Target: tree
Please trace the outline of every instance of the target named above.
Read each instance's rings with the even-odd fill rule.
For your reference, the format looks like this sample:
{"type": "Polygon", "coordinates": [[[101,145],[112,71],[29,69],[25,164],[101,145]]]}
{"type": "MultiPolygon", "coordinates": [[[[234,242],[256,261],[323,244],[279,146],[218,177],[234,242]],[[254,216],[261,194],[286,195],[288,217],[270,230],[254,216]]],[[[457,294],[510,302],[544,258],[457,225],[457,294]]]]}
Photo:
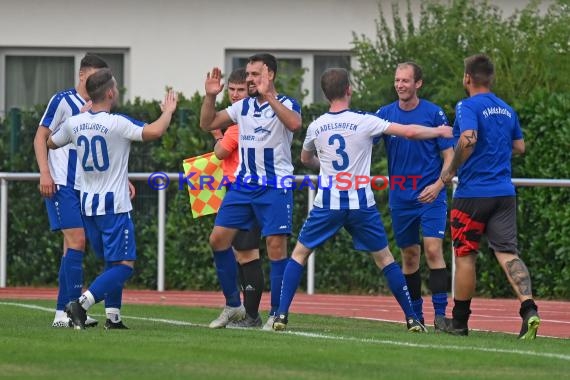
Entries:
{"type": "Polygon", "coordinates": [[[442,105],[449,115],[453,116],[453,106],[464,94],[461,83],[464,58],[475,53],[485,53],[491,57],[496,67],[496,80],[494,91],[508,102],[516,106],[522,100],[527,98],[538,88],[553,92],[567,92],[570,88],[570,78],[566,73],[570,64],[570,8],[567,0],[555,2],[543,15],[539,9],[540,1],[532,1],[526,8],[505,19],[499,8],[484,1],[454,0],[447,4],[432,1],[422,4],[419,20],[415,22],[408,2],[405,18],[401,17],[398,5],[393,5],[393,28],[390,27],[381,9],[375,42],[363,35],[353,35],[354,53],[362,67],[353,73],[358,91],[353,102],[363,109],[374,110],[380,105],[396,99],[393,89],[393,74],[397,63],[405,61],[414,61],[423,67],[424,74],[424,86],[420,95],[442,105]]]}

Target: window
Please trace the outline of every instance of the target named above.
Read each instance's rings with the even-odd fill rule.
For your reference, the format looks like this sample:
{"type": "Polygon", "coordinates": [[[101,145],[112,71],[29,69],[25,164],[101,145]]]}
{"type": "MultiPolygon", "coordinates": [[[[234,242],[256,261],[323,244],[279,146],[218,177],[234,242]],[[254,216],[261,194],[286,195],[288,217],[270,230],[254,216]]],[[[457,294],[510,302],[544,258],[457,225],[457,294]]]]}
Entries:
{"type": "MultiPolygon", "coordinates": [[[[125,54],[119,53],[100,53],[96,51],[87,51],[90,53],[96,54],[102,58],[108,65],[112,71],[117,83],[118,88],[120,92],[120,100],[122,103],[126,91],[124,78],[125,78],[124,68],[125,64],[125,54]]],[[[76,72],[79,70],[77,68],[76,72]]]]}
{"type": "Polygon", "coordinates": [[[46,103],[56,90],[54,89],[64,89],[73,87],[74,83],[74,57],[68,57],[16,56],[6,56],[6,67],[5,74],[6,80],[5,91],[6,95],[5,108],[7,111],[13,108],[23,108],[41,103],[46,103]]]}
{"type": "Polygon", "coordinates": [[[58,91],[74,87],[77,82],[77,75],[81,60],[86,53],[95,53],[105,60],[113,71],[123,98],[125,91],[125,61],[126,51],[84,50],[72,50],[64,49],[60,50],[44,49],[0,49],[0,84],[5,83],[0,89],[0,117],[6,115],[11,108],[28,108],[38,104],[47,104],[51,96],[58,91]]]}
{"type": "Polygon", "coordinates": [[[350,69],[350,55],[315,55],[314,60],[313,81],[315,90],[313,100],[315,102],[325,102],[327,101],[324,95],[320,86],[320,80],[321,76],[325,70],[329,68],[336,67],[344,68],[348,70],[350,69]]]}
{"type": "MultiPolygon", "coordinates": [[[[345,51],[326,51],[320,52],[302,51],[298,52],[294,51],[269,51],[278,59],[278,74],[277,79],[279,87],[278,90],[283,92],[287,95],[294,97],[306,104],[326,101],[320,87],[320,78],[322,74],[327,68],[334,67],[342,67],[350,70],[351,57],[349,52],[345,51]],[[298,84],[294,83],[283,83],[278,81],[295,73],[302,74],[302,83],[298,84]]],[[[256,53],[255,51],[237,51],[231,50],[226,52],[226,74],[237,68],[247,65],[248,57],[256,53]]]]}

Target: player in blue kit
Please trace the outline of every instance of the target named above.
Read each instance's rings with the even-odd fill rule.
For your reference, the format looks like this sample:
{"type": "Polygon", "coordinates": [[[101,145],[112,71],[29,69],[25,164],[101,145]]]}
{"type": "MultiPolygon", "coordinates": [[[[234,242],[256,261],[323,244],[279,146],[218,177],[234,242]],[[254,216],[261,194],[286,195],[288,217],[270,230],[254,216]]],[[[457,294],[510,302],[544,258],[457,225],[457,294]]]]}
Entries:
{"type": "MultiPolygon", "coordinates": [[[[154,122],[148,125],[121,115],[108,113],[120,98],[117,85],[110,69],[101,69],[87,79],[86,90],[93,103],[91,110],[69,118],[62,127],[49,137],[47,145],[52,150],[70,143],[75,147],[83,169],[83,176],[81,184],[81,211],[83,215],[86,234],[96,254],[105,260],[105,271],[98,276],[78,299],[67,304],[66,310],[76,329],[85,329],[86,311],[96,303],[104,299],[106,294],[121,293],[125,282],[131,277],[136,256],[134,227],[130,214],[132,207],[129,195],[128,174],[128,163],[131,141],[148,141],[160,138],[168,128],[172,115],[176,108],[177,100],[176,96],[171,90],[166,96],[162,107],[162,115],[154,122]]],[[[119,304],[112,314],[107,312],[106,329],[122,329],[126,328],[121,319],[119,304]]]]}
{"type": "Polygon", "coordinates": [[[390,251],[380,214],[376,208],[370,182],[356,182],[348,189],[343,181],[342,190],[334,179],[341,173],[348,173],[353,178],[370,178],[371,153],[375,137],[385,134],[391,134],[414,139],[424,139],[453,136],[450,127],[429,128],[416,125],[402,125],[381,119],[375,115],[349,110],[352,92],[348,73],[345,69],[333,68],[325,71],[321,78],[321,87],[330,104],[329,112],[321,116],[309,125],[301,154],[301,160],[307,167],[320,168],[320,178],[333,178],[332,183],[319,187],[312,209],[299,234],[298,241],[285,270],[278,313],[272,328],[277,331],[286,329],[289,309],[300,280],[306,261],[312,251],[334,235],[343,227],[351,234],[355,249],[371,252],[377,266],[381,268],[391,290],[401,307],[408,323],[408,330],[412,332],[423,332],[427,331],[415,315],[411,303],[405,280],[399,265],[395,261],[390,251]]]}
{"type": "MultiPolygon", "coordinates": [[[[99,69],[108,67],[106,62],[96,55],[88,54],[80,61],[79,78],[78,85],[74,88],[59,92],[51,98],[39,124],[34,140],[34,148],[40,174],[39,192],[44,197],[51,229],[53,231],[61,230],[64,238],[63,249],[58,278],[58,294],[53,327],[70,327],[70,322],[64,310],[65,305],[72,299],[77,299],[81,294],[83,283],[83,260],[85,249],[85,234],[80,210],[79,195],[82,168],[77,167],[77,156],[76,149],[70,145],[48,152],[46,142],[52,132],[58,129],[68,118],[81,112],[82,108],[86,107],[88,96],[85,86],[88,77],[99,69]]],[[[96,325],[97,321],[89,317],[87,323],[88,327],[96,325]]]]}
{"type": "MultiPolygon", "coordinates": [[[[442,167],[449,165],[453,156],[453,139],[441,138],[417,141],[383,134],[388,160],[388,171],[391,178],[402,178],[390,187],[389,198],[393,229],[397,245],[401,249],[403,270],[415,313],[423,324],[423,305],[420,270],[420,226],[426,262],[430,270],[428,285],[431,291],[435,315],[434,326],[437,331],[444,321],[447,303],[448,273],[443,255],[443,241],[446,229],[447,209],[447,198],[444,184],[440,178],[442,167]]],[[[420,99],[417,94],[423,83],[421,67],[412,62],[398,64],[395,74],[394,86],[399,100],[377,110],[377,115],[383,119],[402,124],[417,124],[425,126],[434,127],[448,123],[447,117],[441,108],[424,99],[420,99]]]]}
{"type": "Polygon", "coordinates": [[[456,118],[453,129],[457,140],[454,156],[450,166],[445,168],[441,176],[443,182],[450,183],[457,171],[459,182],[454,195],[451,213],[451,230],[455,254],[455,277],[453,319],[446,319],[445,331],[455,335],[468,335],[468,322],[471,311],[470,304],[476,288],[476,260],[482,235],[486,235],[488,243],[518,298],[521,303],[519,313],[523,320],[518,339],[535,339],[540,322],[536,304],[533,299],[530,276],[526,266],[518,254],[516,214],[516,192],[511,180],[511,159],[513,153],[522,154],[526,149],[517,114],[508,104],[490,91],[494,77],[494,66],[488,56],[478,54],[465,59],[463,85],[469,97],[459,102],[456,107],[456,118]]]}
{"type": "Polygon", "coordinates": [[[224,327],[228,322],[244,319],[245,313],[236,283],[237,272],[236,261],[231,244],[238,230],[247,230],[256,222],[261,228],[261,234],[265,237],[270,264],[271,307],[270,314],[263,328],[271,329],[278,305],[284,269],[287,263],[287,238],[291,231],[293,203],[292,191],[284,187],[280,179],[293,174],[291,147],[293,133],[301,128],[301,108],[295,99],[277,93],[274,86],[274,80],[277,73],[277,62],[274,56],[267,54],[257,54],[250,57],[246,67],[246,79],[249,97],[234,103],[226,109],[216,113],[215,106],[216,96],[223,90],[220,68],[214,68],[207,76],[205,87],[206,93],[201,109],[200,126],[205,131],[226,128],[233,124],[239,124],[239,163],[236,173],[236,180],[231,189],[225,196],[215,221],[215,226],[210,236],[210,243],[218,276],[226,301],[226,307],[213,327],[224,327]]]}

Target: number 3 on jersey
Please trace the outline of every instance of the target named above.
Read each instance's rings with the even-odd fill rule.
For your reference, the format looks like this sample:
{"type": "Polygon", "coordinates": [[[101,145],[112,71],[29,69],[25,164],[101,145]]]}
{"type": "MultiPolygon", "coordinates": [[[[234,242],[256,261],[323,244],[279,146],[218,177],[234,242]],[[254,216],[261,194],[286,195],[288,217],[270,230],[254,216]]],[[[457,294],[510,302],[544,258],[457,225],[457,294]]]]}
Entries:
{"type": "Polygon", "coordinates": [[[334,134],[329,137],[328,144],[332,146],[335,145],[335,141],[338,141],[339,144],[337,150],[336,148],[336,152],[340,157],[340,163],[339,160],[332,161],[333,168],[336,170],[343,170],[347,168],[349,164],[349,157],[345,151],[346,145],[345,140],[342,135],[338,134],[334,134]]]}
{"type": "Polygon", "coordinates": [[[106,171],[109,167],[109,159],[106,141],[102,136],[95,136],[90,140],[84,135],[78,137],[77,144],[79,146],[84,146],[85,151],[82,160],[82,167],[85,172],[89,172],[95,169],[98,171],[106,171]],[[93,166],[87,164],[92,155],[92,160],[93,166]]]}

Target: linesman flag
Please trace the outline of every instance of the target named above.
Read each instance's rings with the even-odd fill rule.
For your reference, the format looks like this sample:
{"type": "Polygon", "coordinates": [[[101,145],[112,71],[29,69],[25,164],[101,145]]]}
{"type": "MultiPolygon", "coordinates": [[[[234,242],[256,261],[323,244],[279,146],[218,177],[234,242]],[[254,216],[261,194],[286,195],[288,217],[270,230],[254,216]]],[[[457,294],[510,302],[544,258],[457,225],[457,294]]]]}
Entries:
{"type": "Polygon", "coordinates": [[[224,179],[221,161],[211,152],[198,156],[189,158],[183,160],[183,166],[188,188],[190,204],[193,218],[197,218],[203,216],[217,213],[227,189],[222,183],[224,179]]]}

